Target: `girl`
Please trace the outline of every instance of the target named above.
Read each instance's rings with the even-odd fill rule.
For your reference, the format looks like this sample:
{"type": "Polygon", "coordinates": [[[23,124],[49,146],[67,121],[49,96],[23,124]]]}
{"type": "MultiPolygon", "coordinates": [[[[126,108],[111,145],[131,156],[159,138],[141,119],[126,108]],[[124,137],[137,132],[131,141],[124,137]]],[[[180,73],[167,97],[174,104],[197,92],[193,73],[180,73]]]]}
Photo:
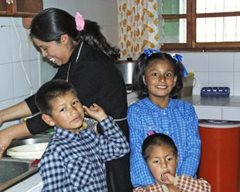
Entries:
{"type": "MultiPolygon", "coordinates": [[[[99,25],[95,22],[84,19],[78,12],[75,18],[64,10],[53,8],[47,8],[33,18],[30,29],[30,36],[36,48],[48,62],[58,67],[58,70],[53,79],[63,79],[73,84],[77,91],[79,100],[81,100],[84,105],[89,106],[93,103],[97,103],[104,108],[107,114],[111,115],[117,122],[128,139],[128,127],[126,119],[127,113],[127,102],[124,82],[118,70],[114,65],[119,54],[117,49],[111,46],[101,32],[99,25]]],[[[30,135],[40,133],[50,128],[41,118],[38,110],[35,104],[35,94],[20,103],[0,111],[0,125],[4,122],[23,117],[34,115],[32,118],[27,119],[27,121],[20,124],[14,125],[0,132],[0,158],[12,139],[30,135]]],[[[131,187],[129,171],[129,159],[128,154],[120,159],[115,160],[106,163],[107,169],[108,190],[112,192],[126,192],[131,191],[131,187]]]]}
{"type": "Polygon", "coordinates": [[[211,188],[210,184],[202,178],[198,179],[195,179],[189,176],[180,175],[182,176],[176,175],[176,168],[178,161],[178,151],[172,139],[168,136],[164,134],[158,133],[154,133],[146,138],[143,143],[142,148],[142,155],[147,164],[148,167],[153,176],[156,181],[156,184],[144,187],[140,187],[134,190],[134,192],[180,192],[178,191],[185,192],[210,192],[211,188]]]}
{"type": "Polygon", "coordinates": [[[140,100],[129,107],[128,114],[128,120],[130,131],[130,146],[131,150],[130,159],[130,168],[131,180],[134,187],[149,185],[154,183],[154,180],[147,167],[141,154],[141,147],[146,135],[150,131],[160,132],[169,135],[174,141],[179,151],[179,162],[177,168],[177,174],[195,176],[198,167],[200,155],[200,139],[198,129],[198,120],[194,109],[192,105],[184,101],[177,99],[173,99],[172,97],[177,95],[181,89],[183,84],[182,81],[184,69],[179,56],[174,58],[170,55],[153,49],[146,49],[143,54],[141,54],[137,61],[133,76],[133,86],[140,100]]]}

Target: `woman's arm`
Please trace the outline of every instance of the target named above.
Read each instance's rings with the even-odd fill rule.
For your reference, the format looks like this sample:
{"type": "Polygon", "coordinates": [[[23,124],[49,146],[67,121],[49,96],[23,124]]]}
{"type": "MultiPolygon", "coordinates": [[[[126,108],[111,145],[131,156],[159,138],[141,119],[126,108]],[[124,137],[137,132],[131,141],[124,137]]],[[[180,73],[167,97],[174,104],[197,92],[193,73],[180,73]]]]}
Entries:
{"type": "Polygon", "coordinates": [[[0,132],[0,157],[1,159],[4,152],[10,144],[13,139],[19,138],[27,136],[31,135],[30,134],[30,132],[29,132],[25,122],[22,122],[24,123],[14,125],[7,128],[1,131],[0,132]]]}
{"type": "Polygon", "coordinates": [[[24,101],[22,102],[21,102],[17,104],[4,109],[0,110],[0,125],[4,123],[5,122],[13,120],[24,117],[26,117],[32,114],[26,102],[24,101]]]}

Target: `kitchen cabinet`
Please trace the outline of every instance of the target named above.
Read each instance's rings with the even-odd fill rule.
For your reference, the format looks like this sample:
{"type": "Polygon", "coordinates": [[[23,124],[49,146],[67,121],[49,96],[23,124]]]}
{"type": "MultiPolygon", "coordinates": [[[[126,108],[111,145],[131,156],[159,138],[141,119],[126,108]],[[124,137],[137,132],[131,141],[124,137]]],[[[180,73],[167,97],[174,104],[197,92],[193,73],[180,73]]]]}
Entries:
{"type": "Polygon", "coordinates": [[[43,0],[0,0],[0,16],[18,16],[27,17],[36,15],[37,13],[43,9],[43,0]]]}

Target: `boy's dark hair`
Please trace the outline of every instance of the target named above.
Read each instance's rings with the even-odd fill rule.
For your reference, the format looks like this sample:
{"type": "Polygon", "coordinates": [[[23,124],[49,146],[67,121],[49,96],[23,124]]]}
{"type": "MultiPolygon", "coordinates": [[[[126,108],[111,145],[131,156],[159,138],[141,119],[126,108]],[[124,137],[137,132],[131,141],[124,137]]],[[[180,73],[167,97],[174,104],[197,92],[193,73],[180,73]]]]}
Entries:
{"type": "Polygon", "coordinates": [[[35,100],[36,104],[39,109],[41,113],[49,115],[51,115],[52,111],[52,107],[51,104],[52,100],[60,96],[62,96],[68,92],[70,91],[76,95],[77,95],[77,93],[72,85],[66,81],[61,79],[57,79],[49,81],[41,86],[37,92],[35,96],[35,100]]]}
{"type": "Polygon", "coordinates": [[[148,136],[144,141],[142,145],[142,154],[144,159],[147,160],[149,156],[149,151],[151,150],[152,146],[157,146],[166,145],[173,149],[174,154],[177,155],[178,153],[177,147],[176,146],[173,140],[167,135],[160,133],[155,133],[155,134],[148,136]]]}
{"type": "Polygon", "coordinates": [[[48,42],[53,41],[60,41],[61,35],[66,34],[74,40],[78,42],[83,41],[93,47],[103,52],[110,57],[116,61],[120,56],[119,51],[116,47],[112,47],[107,41],[100,29],[100,26],[96,22],[89,20],[85,20],[84,30],[80,31],[79,32],[76,28],[75,18],[72,15],[65,11],[60,9],[54,8],[47,8],[42,11],[33,18],[30,28],[30,37],[34,37],[42,41],[48,42]]]}
{"type": "Polygon", "coordinates": [[[159,60],[164,60],[168,62],[169,62],[173,69],[175,77],[176,75],[177,77],[177,81],[175,86],[171,92],[170,95],[172,97],[176,97],[181,90],[183,86],[183,70],[184,72],[183,64],[180,62],[175,60],[170,54],[162,52],[158,52],[160,53],[154,53],[149,56],[143,53],[140,55],[136,62],[136,64],[133,73],[133,89],[137,92],[139,100],[140,99],[148,96],[148,90],[143,80],[143,77],[148,66],[152,63],[159,60]]]}

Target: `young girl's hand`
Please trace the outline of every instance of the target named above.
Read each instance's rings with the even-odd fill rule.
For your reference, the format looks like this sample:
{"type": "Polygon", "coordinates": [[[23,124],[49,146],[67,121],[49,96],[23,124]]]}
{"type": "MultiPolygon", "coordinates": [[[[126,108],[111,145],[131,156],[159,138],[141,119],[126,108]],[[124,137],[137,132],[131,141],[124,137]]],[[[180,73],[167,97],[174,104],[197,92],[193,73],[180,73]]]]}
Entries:
{"type": "Polygon", "coordinates": [[[175,178],[174,176],[169,173],[166,173],[162,175],[161,178],[161,182],[165,184],[174,184],[175,178]]]}
{"type": "Polygon", "coordinates": [[[85,114],[86,114],[91,117],[95,119],[100,122],[101,121],[107,118],[107,115],[101,107],[94,103],[95,104],[93,104],[88,108],[87,106],[83,106],[83,108],[85,112],[85,114]]]}
{"type": "Polygon", "coordinates": [[[168,188],[169,192],[180,192],[180,190],[174,185],[175,181],[176,178],[172,175],[170,173],[167,173],[163,174],[161,179],[162,181],[162,183],[166,184],[167,188],[168,188]]]}

